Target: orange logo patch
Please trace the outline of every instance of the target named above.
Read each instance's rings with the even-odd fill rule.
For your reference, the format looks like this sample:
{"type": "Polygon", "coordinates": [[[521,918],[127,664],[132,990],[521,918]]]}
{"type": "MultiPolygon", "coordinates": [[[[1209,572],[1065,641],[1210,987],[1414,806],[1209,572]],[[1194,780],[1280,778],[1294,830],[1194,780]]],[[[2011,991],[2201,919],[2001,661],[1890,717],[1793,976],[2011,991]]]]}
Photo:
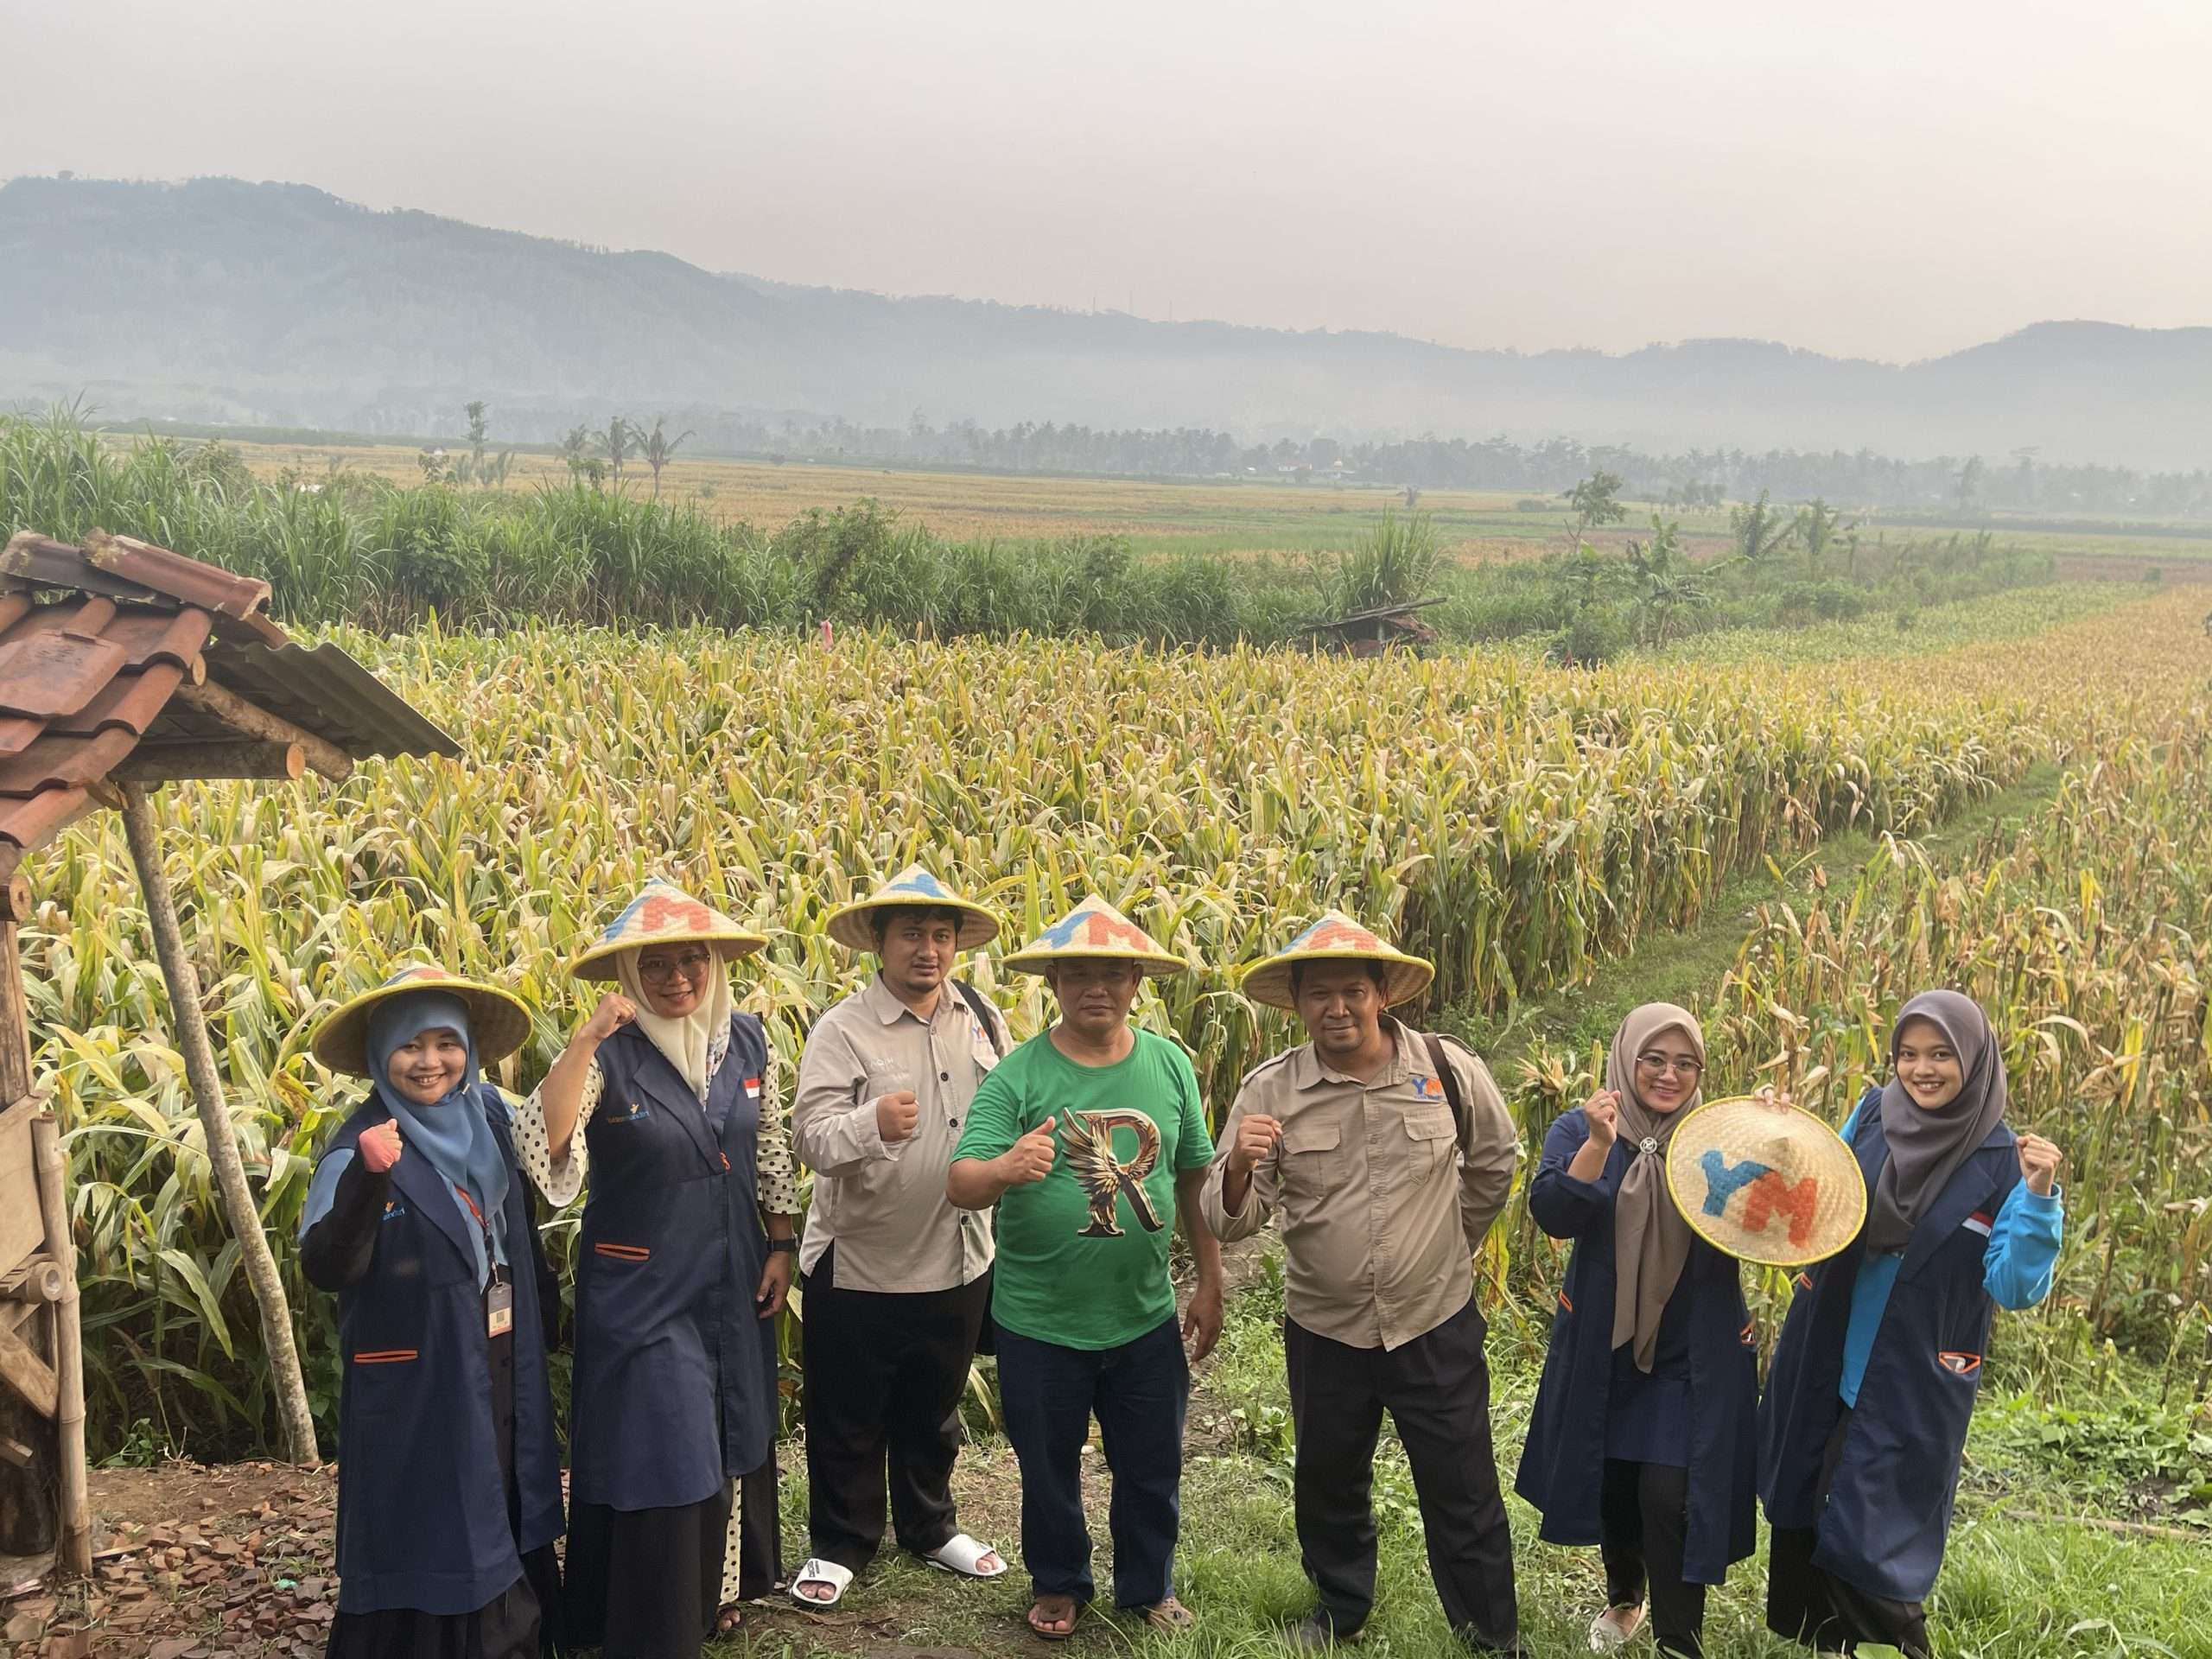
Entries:
{"type": "Polygon", "coordinates": [[[651,934],[683,927],[694,931],[713,931],[714,922],[712,912],[702,904],[688,898],[672,899],[658,894],[648,897],[639,914],[640,925],[651,934]]]}
{"type": "Polygon", "coordinates": [[[1938,1353],[1939,1363],[1955,1374],[1962,1376],[1972,1376],[1978,1373],[1982,1363],[1982,1357],[1979,1354],[1946,1351],[1938,1353]]]}

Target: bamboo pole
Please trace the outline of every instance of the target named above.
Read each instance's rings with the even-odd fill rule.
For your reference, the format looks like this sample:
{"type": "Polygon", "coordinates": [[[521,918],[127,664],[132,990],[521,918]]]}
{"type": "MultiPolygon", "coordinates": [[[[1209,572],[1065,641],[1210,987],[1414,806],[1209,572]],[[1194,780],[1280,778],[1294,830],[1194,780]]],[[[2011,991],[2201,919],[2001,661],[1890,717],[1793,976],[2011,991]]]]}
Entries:
{"type": "Polygon", "coordinates": [[[88,1578],[92,1571],[91,1519],[88,1503],[81,1337],[74,1252],[66,1203],[63,1157],[59,1147],[59,1123],[49,1109],[31,1122],[34,1157],[47,1253],[61,1271],[61,1294],[51,1305],[57,1404],[53,1419],[55,1427],[60,1539],[56,1554],[57,1567],[71,1575],[88,1578]]]}
{"type": "Polygon", "coordinates": [[[175,1033],[199,1111],[218,1191],[258,1307],[268,1360],[279,1403],[288,1456],[294,1465],[312,1465],[319,1456],[285,1293],[248,1185],[205,1019],[196,972],[187,954],[161,855],[157,827],[143,785],[122,784],[125,833],[147,905],[159,958],[171,1000],[175,1033]]]}

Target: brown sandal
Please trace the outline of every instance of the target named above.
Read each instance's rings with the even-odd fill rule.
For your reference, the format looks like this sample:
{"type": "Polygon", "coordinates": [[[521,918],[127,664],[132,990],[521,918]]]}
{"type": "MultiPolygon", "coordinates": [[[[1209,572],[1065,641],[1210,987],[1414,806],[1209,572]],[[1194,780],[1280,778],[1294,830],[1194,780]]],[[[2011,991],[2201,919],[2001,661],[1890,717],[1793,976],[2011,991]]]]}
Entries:
{"type": "Polygon", "coordinates": [[[1049,1642],[1065,1641],[1073,1634],[1082,1610],[1081,1605],[1071,1595],[1046,1595],[1038,1597],[1028,1611],[1027,1621],[1033,1634],[1039,1639],[1049,1642]],[[1039,1615],[1048,1603],[1065,1604],[1066,1629],[1048,1630],[1039,1621],[1039,1615]]]}
{"type": "Polygon", "coordinates": [[[1172,1634],[1178,1634],[1190,1630],[1197,1622],[1194,1615],[1174,1596],[1171,1595],[1143,1611],[1146,1622],[1154,1629],[1172,1634]]]}

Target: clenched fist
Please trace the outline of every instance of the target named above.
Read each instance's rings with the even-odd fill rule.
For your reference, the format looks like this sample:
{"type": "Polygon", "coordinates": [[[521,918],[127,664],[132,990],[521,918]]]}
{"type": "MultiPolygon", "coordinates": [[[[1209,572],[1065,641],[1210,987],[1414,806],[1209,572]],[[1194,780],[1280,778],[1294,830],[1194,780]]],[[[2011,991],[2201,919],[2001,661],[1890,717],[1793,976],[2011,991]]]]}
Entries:
{"type": "Polygon", "coordinates": [[[594,1049],[613,1036],[616,1031],[633,1021],[638,1014],[635,1004],[626,996],[618,992],[610,992],[603,996],[593,1013],[576,1033],[575,1042],[594,1049]]]}
{"type": "Polygon", "coordinates": [[[2017,1153],[2023,1176],[2030,1190],[2039,1196],[2049,1196],[2052,1192],[2063,1154],[2053,1142],[2032,1134],[2019,1135],[2017,1145],[2017,1153]]]}
{"type": "Polygon", "coordinates": [[[403,1154],[404,1144],[396,1122],[387,1121],[361,1133],[358,1139],[359,1152],[364,1164],[372,1173],[381,1173],[390,1170],[403,1154]]]}
{"type": "Polygon", "coordinates": [[[1618,1112],[1620,1096],[1615,1090],[1601,1090],[1591,1097],[1583,1109],[1589,1128],[1590,1142],[1608,1150],[1617,1140],[1618,1132],[1618,1112]]]}
{"type": "Polygon", "coordinates": [[[874,1105],[875,1116],[880,1139],[887,1144],[905,1141],[914,1133],[918,1122],[919,1109],[917,1096],[911,1090],[898,1090],[879,1097],[874,1105]]]}
{"type": "Polygon", "coordinates": [[[1281,1137],[1282,1127],[1279,1121],[1267,1115],[1254,1114],[1242,1119],[1230,1154],[1229,1166],[1233,1173],[1248,1179],[1259,1162],[1266,1158],[1281,1137]]]}
{"type": "Polygon", "coordinates": [[[1050,1116],[1036,1128],[1021,1137],[1000,1160],[1001,1174],[1010,1186],[1029,1184],[1044,1179],[1052,1168],[1058,1147],[1053,1135],[1056,1119],[1050,1116]]]}

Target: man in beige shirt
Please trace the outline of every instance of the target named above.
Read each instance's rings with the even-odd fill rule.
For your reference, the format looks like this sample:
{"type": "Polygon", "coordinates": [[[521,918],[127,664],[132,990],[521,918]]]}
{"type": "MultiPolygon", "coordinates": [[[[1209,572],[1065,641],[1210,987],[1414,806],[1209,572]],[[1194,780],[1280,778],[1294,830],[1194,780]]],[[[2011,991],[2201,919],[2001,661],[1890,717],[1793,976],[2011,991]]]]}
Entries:
{"type": "Polygon", "coordinates": [[[957,1209],[946,1200],[946,1173],[976,1087],[1012,1044],[1001,1015],[952,973],[959,954],[995,937],[998,922],[915,866],[832,917],[827,930],[841,944],[876,956],[880,971],[818,1020],[806,1042],[791,1112],[795,1150],[816,1174],[800,1250],[810,1558],[791,1581],[792,1596],[810,1608],[831,1606],[880,1548],[888,1514],[898,1544],[929,1563],[971,1578],[994,1578],[1007,1570],[996,1550],[958,1530],[949,1484],[959,1443],[957,1410],[988,1312],[994,1246],[988,1213],[957,1209]]]}
{"type": "Polygon", "coordinates": [[[1286,1355],[1297,1442],[1294,1509],[1305,1567],[1318,1590],[1318,1610],[1289,1633],[1293,1647],[1313,1650],[1356,1636],[1372,1609],[1377,1539],[1370,1500],[1374,1450],[1386,1409],[1407,1452],[1422,1512],[1432,1574],[1447,1618],[1464,1641],[1478,1652],[1519,1653],[1511,1548],[1491,1445],[1484,1320],[1474,1301],[1471,1255],[1504,1206],[1519,1140],[1488,1069],[1463,1046],[1411,1031],[1385,1012],[1427,988],[1431,965],[1390,947],[1349,918],[1333,911],[1245,979],[1247,996],[1297,1012],[1311,1039],[1248,1075],[1224,1128],[1201,1203],[1209,1226],[1224,1243],[1249,1236],[1279,1212],[1286,1251],[1286,1355]]]}

